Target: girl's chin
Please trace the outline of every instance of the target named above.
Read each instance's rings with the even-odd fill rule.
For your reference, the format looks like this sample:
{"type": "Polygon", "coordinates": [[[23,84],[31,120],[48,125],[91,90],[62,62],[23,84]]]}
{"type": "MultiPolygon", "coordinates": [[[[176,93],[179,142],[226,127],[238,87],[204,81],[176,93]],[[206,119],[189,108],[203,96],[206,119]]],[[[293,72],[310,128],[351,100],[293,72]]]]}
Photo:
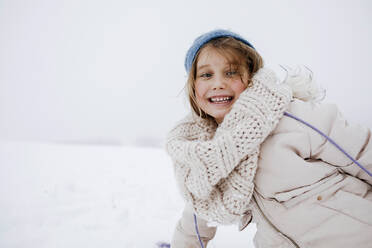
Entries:
{"type": "Polygon", "coordinates": [[[222,117],[218,118],[215,118],[215,121],[218,123],[216,124],[221,124],[222,123],[224,118],[222,117]]]}
{"type": "Polygon", "coordinates": [[[222,121],[227,113],[228,113],[228,110],[224,110],[226,111],[221,111],[209,113],[210,116],[214,117],[214,118],[219,124],[219,120],[221,120],[222,123],[222,121]]]}

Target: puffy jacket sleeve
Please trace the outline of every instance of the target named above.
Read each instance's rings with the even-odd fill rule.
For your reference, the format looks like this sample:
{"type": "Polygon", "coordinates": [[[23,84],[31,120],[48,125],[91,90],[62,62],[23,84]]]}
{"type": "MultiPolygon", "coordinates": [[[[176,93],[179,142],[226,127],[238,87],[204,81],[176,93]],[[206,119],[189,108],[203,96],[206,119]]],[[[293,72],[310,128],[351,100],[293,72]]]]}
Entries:
{"type": "MultiPolygon", "coordinates": [[[[372,173],[372,148],[371,131],[370,129],[357,124],[349,123],[342,115],[336,106],[331,104],[325,104],[317,106],[313,105],[308,105],[307,117],[314,126],[318,128],[332,139],[348,153],[368,170],[372,173]]],[[[320,159],[332,165],[339,167],[342,171],[367,182],[372,185],[372,178],[355,164],[345,155],[330,142],[313,130],[308,128],[309,137],[311,149],[311,158],[320,159]]]]}
{"type": "Polygon", "coordinates": [[[265,69],[261,69],[253,78],[253,86],[246,89],[240,96],[233,106],[230,112],[225,117],[223,123],[217,128],[206,120],[200,120],[200,118],[194,115],[190,115],[176,125],[167,136],[166,149],[174,163],[177,180],[188,198],[193,197],[200,199],[207,199],[212,191],[214,186],[222,179],[227,177],[234,168],[252,152],[256,152],[259,146],[274,128],[278,122],[291,99],[291,91],[287,88],[283,86],[279,87],[276,83],[275,74],[269,70],[265,69]]]}

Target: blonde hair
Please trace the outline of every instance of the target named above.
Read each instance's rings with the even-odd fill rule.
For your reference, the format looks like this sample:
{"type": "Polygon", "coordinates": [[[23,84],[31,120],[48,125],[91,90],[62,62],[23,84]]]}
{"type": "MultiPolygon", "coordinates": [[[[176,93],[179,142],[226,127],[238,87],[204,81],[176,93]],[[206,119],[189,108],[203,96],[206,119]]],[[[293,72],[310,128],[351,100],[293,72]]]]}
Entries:
{"type": "Polygon", "coordinates": [[[251,80],[253,76],[259,69],[263,67],[263,60],[256,50],[250,47],[244,43],[234,38],[230,37],[220,37],[210,41],[200,48],[195,57],[189,72],[186,87],[188,99],[192,109],[196,114],[202,118],[215,120],[214,118],[203,111],[198,105],[196,99],[195,93],[196,67],[198,59],[200,53],[204,48],[209,47],[214,49],[227,59],[230,64],[234,64],[238,65],[238,69],[241,75],[248,72],[248,81],[242,83],[245,83],[247,87],[251,87],[251,80]]]}

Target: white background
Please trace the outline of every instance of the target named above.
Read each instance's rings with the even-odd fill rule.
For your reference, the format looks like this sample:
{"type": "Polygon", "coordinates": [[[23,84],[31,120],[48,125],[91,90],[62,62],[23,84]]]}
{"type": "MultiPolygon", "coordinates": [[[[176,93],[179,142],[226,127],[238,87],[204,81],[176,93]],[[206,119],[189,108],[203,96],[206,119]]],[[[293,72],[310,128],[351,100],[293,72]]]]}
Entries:
{"type": "MultiPolygon", "coordinates": [[[[311,68],[317,80],[327,91],[326,101],[337,103],[347,119],[372,128],[371,101],[372,5],[370,1],[323,0],[307,1],[273,0],[247,1],[160,1],[69,0],[61,1],[39,0],[0,0],[0,247],[8,248],[101,247],[120,248],[156,247],[156,241],[170,241],[175,224],[181,214],[183,203],[175,183],[171,162],[162,147],[167,131],[189,111],[183,89],[186,79],[183,63],[186,51],[197,36],[212,29],[223,28],[237,32],[251,41],[269,66],[280,72],[278,64],[289,65],[303,64],[311,68]]],[[[251,247],[255,226],[251,225],[240,234],[235,227],[220,228],[210,247],[251,247]]]]}
{"type": "Polygon", "coordinates": [[[186,79],[183,63],[186,51],[198,35],[216,28],[225,28],[239,33],[251,41],[263,57],[267,65],[275,69],[279,64],[290,65],[303,64],[311,68],[317,80],[327,91],[326,101],[337,103],[349,120],[372,128],[372,123],[370,90],[372,89],[370,76],[372,51],[372,3],[366,0],[300,1],[281,0],[241,1],[168,1],[70,0],[58,1],[36,0],[0,0],[0,139],[52,141],[72,143],[89,143],[160,146],[171,126],[189,110],[182,90],[186,79]]]}

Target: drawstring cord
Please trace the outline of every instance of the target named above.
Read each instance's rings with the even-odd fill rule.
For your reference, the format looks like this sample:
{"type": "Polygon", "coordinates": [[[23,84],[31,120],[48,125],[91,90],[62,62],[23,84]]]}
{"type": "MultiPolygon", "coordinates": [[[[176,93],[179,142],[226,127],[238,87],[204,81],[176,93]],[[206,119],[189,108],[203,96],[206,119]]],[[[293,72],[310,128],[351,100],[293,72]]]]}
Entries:
{"type": "Polygon", "coordinates": [[[331,143],[335,146],[343,153],[353,162],[358,166],[370,176],[372,177],[372,173],[370,172],[352,157],[342,148],[333,140],[328,136],[318,129],[309,123],[287,112],[284,112],[284,115],[294,119],[306,125],[311,128],[317,132],[325,138],[331,143]]]}
{"type": "MultiPolygon", "coordinates": [[[[370,176],[372,177],[372,173],[370,172],[352,157],[342,148],[332,139],[317,128],[309,123],[287,112],[284,112],[284,115],[288,117],[292,118],[302,123],[311,128],[317,132],[335,146],[353,162],[358,166],[370,176]]],[[[195,228],[200,244],[201,248],[204,248],[204,246],[201,240],[201,239],[198,228],[197,219],[196,215],[194,213],[194,218],[195,228]]]]}
{"type": "Polygon", "coordinates": [[[194,218],[195,228],[200,244],[201,248],[204,248],[204,245],[201,239],[198,228],[197,219],[196,215],[194,213],[194,218]]]}

